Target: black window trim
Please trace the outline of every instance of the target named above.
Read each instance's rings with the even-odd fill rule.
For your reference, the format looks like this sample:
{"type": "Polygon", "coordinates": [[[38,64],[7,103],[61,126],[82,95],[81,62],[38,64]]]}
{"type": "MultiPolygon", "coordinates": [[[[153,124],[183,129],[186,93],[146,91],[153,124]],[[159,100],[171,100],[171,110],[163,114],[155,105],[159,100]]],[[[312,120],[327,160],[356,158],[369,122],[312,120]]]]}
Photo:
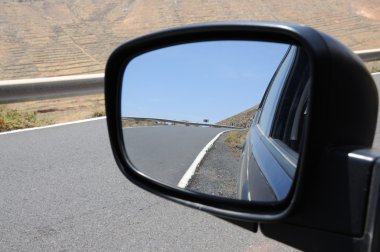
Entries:
{"type": "MultiPolygon", "coordinates": [[[[270,127],[269,134],[267,135],[262,127],[260,123],[261,113],[266,101],[268,95],[271,89],[273,82],[277,75],[279,70],[282,66],[284,61],[289,54],[294,45],[290,45],[282,60],[273,76],[261,102],[259,107],[257,117],[258,115],[256,127],[260,133],[262,140],[272,154],[276,160],[284,170],[289,177],[293,179],[296,171],[299,157],[298,153],[285,143],[279,139],[272,138],[271,136],[273,131],[274,123],[278,115],[278,102],[277,100],[276,109],[270,127]]],[[[295,56],[292,60],[290,72],[294,70],[294,63],[299,53],[297,48],[295,56]]],[[[283,89],[286,84],[290,78],[291,74],[283,81],[280,97],[283,95],[283,89]]]]}
{"type": "MultiPolygon", "coordinates": [[[[268,96],[271,89],[273,85],[273,83],[276,78],[279,71],[283,65],[292,48],[292,46],[296,46],[294,45],[289,45],[289,47],[283,57],[279,65],[273,75],[265,92],[262,100],[259,107],[260,111],[261,112],[262,112],[263,108],[264,107],[268,96]]],[[[261,126],[260,122],[262,113],[261,113],[260,114],[257,120],[257,124],[261,126]]],[[[272,132],[273,120],[269,127],[269,134],[272,132]]],[[[265,129],[261,129],[264,134],[266,130],[265,129]]],[[[287,76],[284,82],[285,83],[286,83],[288,78],[287,76]]],[[[274,113],[275,116],[277,113],[277,107],[276,110],[274,113]]],[[[280,97],[281,97],[283,89],[281,92],[280,97]]],[[[294,62],[294,58],[292,63],[293,64],[294,62]]],[[[284,86],[282,85],[281,85],[282,87],[284,86]]]]}
{"type": "Polygon", "coordinates": [[[298,160],[299,156],[299,154],[297,153],[284,143],[278,139],[274,139],[270,137],[266,136],[263,130],[258,123],[256,126],[260,134],[260,139],[261,137],[262,141],[271,153],[273,156],[290,178],[294,178],[297,167],[298,160]]]}

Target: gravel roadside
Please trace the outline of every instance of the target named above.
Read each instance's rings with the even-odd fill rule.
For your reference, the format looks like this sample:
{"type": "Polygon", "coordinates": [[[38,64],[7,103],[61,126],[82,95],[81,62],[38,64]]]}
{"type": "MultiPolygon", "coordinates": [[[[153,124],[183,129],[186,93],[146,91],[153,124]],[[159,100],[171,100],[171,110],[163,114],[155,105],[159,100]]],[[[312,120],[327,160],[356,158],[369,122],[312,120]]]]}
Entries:
{"type": "Polygon", "coordinates": [[[237,198],[237,186],[239,170],[239,159],[233,154],[233,150],[225,142],[226,138],[228,134],[223,134],[215,143],[211,149],[208,152],[190,181],[187,189],[208,194],[222,197],[233,198],[237,198]]]}

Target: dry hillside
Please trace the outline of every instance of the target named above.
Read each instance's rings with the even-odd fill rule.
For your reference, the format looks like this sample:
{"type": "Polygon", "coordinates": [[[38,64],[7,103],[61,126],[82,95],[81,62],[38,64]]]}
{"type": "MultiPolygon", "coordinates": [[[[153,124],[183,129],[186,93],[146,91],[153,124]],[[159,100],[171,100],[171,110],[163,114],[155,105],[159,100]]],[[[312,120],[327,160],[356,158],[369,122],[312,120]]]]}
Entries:
{"type": "MultiPolygon", "coordinates": [[[[69,0],[0,0],[0,80],[31,78],[103,72],[106,60],[114,48],[125,41],[150,32],[175,26],[197,23],[220,21],[279,21],[303,23],[333,35],[354,50],[380,48],[380,7],[379,0],[327,0],[323,1],[305,0],[241,0],[237,1],[227,0],[69,0]]],[[[93,95],[91,96],[26,102],[0,106],[0,128],[8,129],[37,126],[43,124],[71,121],[104,115],[104,95],[93,95]]],[[[227,123],[247,126],[251,117],[247,115],[229,119],[227,123]]],[[[378,62],[372,67],[378,69],[378,62]]]]}
{"type": "Polygon", "coordinates": [[[258,105],[255,106],[242,112],[238,114],[225,119],[217,123],[217,124],[222,125],[233,126],[237,127],[246,128],[250,127],[252,123],[252,120],[257,110],[258,106],[258,105]]]}
{"type": "Polygon", "coordinates": [[[124,41],[143,34],[165,28],[187,24],[214,21],[229,21],[233,20],[252,21],[257,20],[294,22],[303,23],[331,34],[353,49],[366,49],[380,47],[380,5],[378,0],[327,0],[323,1],[305,0],[282,1],[276,0],[241,0],[237,1],[225,0],[108,0],[101,1],[97,0],[39,0],[1,0],[0,7],[0,80],[40,77],[102,72],[108,56],[116,46],[124,41]]]}

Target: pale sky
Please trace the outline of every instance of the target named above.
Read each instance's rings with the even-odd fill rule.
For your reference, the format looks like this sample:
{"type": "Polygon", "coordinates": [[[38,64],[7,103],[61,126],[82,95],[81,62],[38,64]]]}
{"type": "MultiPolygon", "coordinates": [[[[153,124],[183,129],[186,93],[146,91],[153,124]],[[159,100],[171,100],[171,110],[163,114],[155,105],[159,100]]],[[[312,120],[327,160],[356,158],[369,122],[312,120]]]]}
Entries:
{"type": "Polygon", "coordinates": [[[122,116],[133,117],[145,117],[200,122],[208,118],[210,123],[214,123],[241,112],[259,103],[271,78],[289,47],[289,44],[248,41],[214,41],[212,42],[202,42],[173,46],[149,52],[135,58],[128,65],[124,75],[122,93],[122,116]]]}

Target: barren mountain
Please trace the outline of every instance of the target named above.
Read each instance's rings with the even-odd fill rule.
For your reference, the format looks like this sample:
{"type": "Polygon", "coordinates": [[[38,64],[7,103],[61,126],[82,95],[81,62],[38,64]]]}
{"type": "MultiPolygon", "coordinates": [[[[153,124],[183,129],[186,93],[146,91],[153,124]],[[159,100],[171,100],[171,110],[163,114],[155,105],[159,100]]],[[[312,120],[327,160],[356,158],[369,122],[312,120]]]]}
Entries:
{"type": "Polygon", "coordinates": [[[257,105],[253,107],[242,112],[238,114],[225,119],[217,123],[217,124],[222,125],[232,126],[244,128],[249,128],[251,125],[252,124],[252,120],[257,110],[259,105],[257,105]]]}
{"type": "Polygon", "coordinates": [[[380,47],[380,5],[377,0],[343,0],[339,1],[331,0],[322,1],[302,0],[285,1],[271,0],[242,0],[238,1],[222,0],[103,0],[64,0],[60,1],[46,0],[41,1],[25,0],[1,0],[0,7],[0,79],[15,79],[103,72],[105,63],[108,56],[117,45],[127,40],[146,33],[170,27],[188,24],[215,21],[231,21],[235,20],[244,21],[281,21],[303,23],[331,34],[353,49],[367,49],[380,47]]]}

